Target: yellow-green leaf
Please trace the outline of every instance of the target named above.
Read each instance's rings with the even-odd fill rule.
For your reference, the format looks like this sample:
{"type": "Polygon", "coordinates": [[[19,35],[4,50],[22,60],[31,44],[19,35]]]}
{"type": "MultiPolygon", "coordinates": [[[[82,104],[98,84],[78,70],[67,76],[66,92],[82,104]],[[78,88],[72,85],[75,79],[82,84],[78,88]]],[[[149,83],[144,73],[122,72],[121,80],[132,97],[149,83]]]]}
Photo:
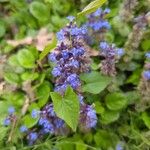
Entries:
{"type": "Polygon", "coordinates": [[[107,0],[96,0],[92,2],[85,7],[82,11],[83,12],[78,13],[77,15],[79,16],[91,13],[93,12],[104,4],[107,0]]]}
{"type": "Polygon", "coordinates": [[[57,43],[56,37],[54,37],[52,42],[46,46],[42,52],[39,57],[39,61],[41,61],[50,51],[56,47],[56,43],[57,43]]]}

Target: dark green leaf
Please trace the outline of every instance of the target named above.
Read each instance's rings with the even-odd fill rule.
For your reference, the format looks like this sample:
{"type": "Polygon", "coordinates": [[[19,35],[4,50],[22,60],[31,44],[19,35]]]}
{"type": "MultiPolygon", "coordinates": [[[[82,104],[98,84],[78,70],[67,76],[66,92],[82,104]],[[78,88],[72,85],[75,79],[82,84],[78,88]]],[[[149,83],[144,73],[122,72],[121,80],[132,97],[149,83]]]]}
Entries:
{"type": "Polygon", "coordinates": [[[142,120],[143,120],[145,125],[150,129],[150,115],[149,117],[148,113],[144,112],[142,114],[142,120]]]}
{"type": "Polygon", "coordinates": [[[113,122],[117,120],[118,120],[118,119],[120,115],[118,111],[115,111],[105,110],[105,112],[101,114],[101,122],[104,124],[108,124],[113,122]]]}
{"type": "Polygon", "coordinates": [[[127,103],[127,99],[125,95],[124,94],[115,92],[115,93],[108,94],[106,97],[106,103],[107,107],[111,110],[119,110],[125,107],[127,103]]]}
{"type": "Polygon", "coordinates": [[[76,130],[78,124],[79,114],[79,101],[77,96],[73,91],[71,87],[68,87],[66,91],[64,96],[63,97],[59,94],[55,92],[52,92],[51,95],[54,106],[54,109],[57,115],[62,119],[71,127],[73,131],[77,131],[76,130]]]}
{"type": "Polygon", "coordinates": [[[117,135],[109,131],[105,130],[99,130],[94,136],[94,138],[96,145],[106,150],[107,149],[115,147],[118,141],[118,139],[117,135]]]}
{"type": "Polygon", "coordinates": [[[138,69],[134,71],[128,78],[126,82],[127,83],[131,83],[135,85],[137,85],[139,83],[141,76],[141,74],[142,70],[140,69],[138,69]]]}
{"type": "Polygon", "coordinates": [[[93,104],[95,104],[95,109],[97,114],[102,114],[105,110],[101,103],[98,101],[97,101],[93,104]]]}
{"type": "Polygon", "coordinates": [[[36,93],[38,99],[38,103],[39,107],[40,107],[44,106],[47,102],[50,94],[50,84],[49,83],[45,81],[46,82],[43,82],[37,89],[37,93],[36,91],[37,95],[36,93]]]}
{"type": "Polygon", "coordinates": [[[96,72],[91,72],[93,73],[85,74],[81,75],[81,80],[85,81],[86,83],[82,88],[84,92],[88,92],[93,94],[97,94],[99,93],[106,88],[109,83],[111,82],[111,78],[110,77],[102,76],[100,73],[96,72]]]}
{"type": "Polygon", "coordinates": [[[147,39],[143,41],[141,45],[142,45],[142,49],[145,50],[145,51],[150,49],[150,40],[148,39],[147,39]]]}
{"type": "Polygon", "coordinates": [[[0,19],[0,38],[4,36],[6,31],[4,21],[3,23],[0,19]]]}
{"type": "Polygon", "coordinates": [[[130,91],[125,93],[128,101],[128,104],[132,104],[137,103],[140,99],[140,93],[139,92],[135,90],[136,91],[130,91]]]}

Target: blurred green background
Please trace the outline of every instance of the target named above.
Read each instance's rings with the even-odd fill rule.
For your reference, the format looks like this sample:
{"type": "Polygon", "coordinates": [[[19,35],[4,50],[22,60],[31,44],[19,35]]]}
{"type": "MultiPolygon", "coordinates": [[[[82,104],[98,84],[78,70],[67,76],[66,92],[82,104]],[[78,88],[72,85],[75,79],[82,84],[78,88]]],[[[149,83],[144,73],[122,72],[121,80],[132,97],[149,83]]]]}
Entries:
{"type": "MultiPolygon", "coordinates": [[[[117,64],[118,74],[115,78],[112,85],[109,86],[108,89],[99,94],[92,94],[86,93],[87,102],[94,103],[97,114],[99,119],[97,127],[87,133],[83,133],[79,131],[66,137],[49,137],[43,142],[39,141],[38,144],[30,147],[22,141],[20,133],[16,130],[11,144],[6,142],[10,131],[10,127],[4,127],[2,123],[7,114],[7,110],[8,106],[13,105],[17,108],[18,115],[27,97],[33,92],[38,101],[37,103],[33,103],[30,105],[27,114],[21,119],[29,128],[34,126],[37,122],[37,120],[32,119],[29,114],[33,108],[42,108],[50,98],[49,93],[53,90],[52,77],[50,73],[52,66],[48,61],[46,57],[41,61],[39,61],[39,55],[44,49],[49,47],[52,43],[56,44],[55,33],[59,31],[67,22],[66,17],[71,15],[75,16],[86,6],[92,1],[90,0],[0,0],[0,118],[1,122],[0,127],[0,150],[19,150],[31,149],[36,150],[46,150],[50,149],[55,150],[136,150],[150,150],[150,102],[141,102],[141,98],[138,89],[140,82],[141,74],[145,61],[144,54],[150,50],[150,29],[148,25],[144,31],[144,35],[139,43],[137,50],[134,54],[134,58],[127,63],[123,59],[117,64]],[[116,149],[117,144],[121,145],[122,149],[116,149]],[[109,96],[112,101],[107,100],[109,96]],[[115,95],[115,92],[120,93],[115,95]]],[[[132,17],[128,21],[124,22],[119,18],[125,1],[121,0],[109,0],[102,6],[111,8],[111,12],[107,17],[112,27],[106,36],[107,41],[114,43],[120,47],[124,47],[129,35],[133,30],[134,23],[134,18],[150,11],[150,0],[137,0],[138,3],[131,13],[132,17]]],[[[96,71],[98,70],[98,62],[99,58],[93,58],[92,69],[96,71]]],[[[81,24],[85,22],[86,18],[84,15],[77,18],[77,24],[81,24]]],[[[134,1],[126,0],[126,2],[132,3],[134,1]]]]}

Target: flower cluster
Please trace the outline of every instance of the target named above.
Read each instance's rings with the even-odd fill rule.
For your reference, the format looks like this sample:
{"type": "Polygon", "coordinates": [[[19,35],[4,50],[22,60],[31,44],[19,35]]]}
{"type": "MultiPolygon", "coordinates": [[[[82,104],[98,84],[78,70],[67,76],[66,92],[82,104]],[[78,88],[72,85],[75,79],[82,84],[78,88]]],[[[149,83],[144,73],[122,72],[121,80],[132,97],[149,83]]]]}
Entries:
{"type": "MultiPolygon", "coordinates": [[[[28,132],[27,135],[27,140],[28,140],[30,145],[32,145],[39,137],[41,138],[47,134],[55,134],[55,135],[60,133],[61,131],[61,129],[65,128],[65,126],[64,121],[57,117],[55,112],[54,111],[53,106],[52,104],[48,104],[42,109],[44,110],[38,111],[40,110],[33,109],[31,114],[32,118],[39,118],[38,123],[38,127],[37,129],[33,129],[33,131],[28,132]]],[[[21,126],[20,129],[21,132],[26,132],[27,130],[25,126],[21,126]]]]}
{"type": "Polygon", "coordinates": [[[71,21],[69,25],[68,25],[63,29],[59,32],[57,34],[57,38],[58,36],[59,43],[56,49],[49,55],[49,59],[56,65],[53,69],[52,71],[52,75],[56,78],[55,83],[55,91],[59,92],[59,93],[63,94],[66,89],[66,88],[69,84],[74,90],[79,91],[80,91],[80,88],[81,84],[79,78],[79,74],[82,72],[88,72],[89,70],[89,64],[90,60],[86,51],[83,44],[83,41],[86,34],[86,28],[83,26],[80,28],[77,27],[75,23],[72,22],[72,18],[71,21]]]}
{"type": "Polygon", "coordinates": [[[149,62],[150,58],[150,52],[147,52],[145,55],[145,56],[147,59],[147,60],[145,64],[145,70],[143,72],[143,79],[147,81],[150,81],[150,60],[149,62]]]}
{"type": "Polygon", "coordinates": [[[80,116],[80,125],[81,129],[88,129],[92,128],[96,126],[97,120],[96,112],[91,105],[89,105],[83,104],[85,105],[81,105],[81,109],[80,114],[81,118],[80,116]]]}
{"type": "Polygon", "coordinates": [[[98,31],[102,32],[103,30],[110,29],[110,25],[109,23],[105,18],[105,17],[109,12],[110,14],[110,9],[106,8],[105,10],[102,10],[100,7],[97,11],[87,16],[88,19],[87,26],[91,28],[93,31],[98,32],[98,31]]]}
{"type": "Polygon", "coordinates": [[[101,61],[101,70],[104,75],[114,76],[116,73],[116,71],[115,64],[120,57],[124,55],[124,50],[120,48],[115,48],[117,47],[113,44],[109,44],[106,42],[100,42],[100,55],[104,57],[104,60],[101,61]]]}
{"type": "Polygon", "coordinates": [[[148,24],[150,16],[150,13],[146,13],[148,14],[142,15],[134,19],[135,23],[135,26],[134,24],[133,29],[131,33],[129,34],[127,42],[125,44],[125,49],[127,49],[129,60],[128,58],[127,61],[128,63],[132,58],[135,52],[133,51],[136,50],[139,46],[141,40],[142,40],[144,33],[146,29],[146,27],[148,24]]]}
{"type": "Polygon", "coordinates": [[[126,22],[130,21],[133,17],[133,12],[135,8],[138,4],[138,1],[136,0],[124,0],[120,8],[119,16],[121,20],[124,20],[122,21],[126,22]]]}
{"type": "Polygon", "coordinates": [[[39,125],[44,134],[49,133],[53,134],[57,134],[59,131],[59,129],[64,127],[64,121],[60,119],[57,117],[55,111],[54,113],[53,105],[51,104],[47,104],[49,105],[46,105],[44,109],[40,112],[40,118],[38,122],[39,125]]]}
{"type": "Polygon", "coordinates": [[[91,14],[87,16],[88,20],[86,24],[86,26],[87,26],[89,30],[88,35],[86,38],[87,43],[89,43],[89,44],[96,41],[93,40],[103,41],[105,38],[105,34],[108,29],[110,29],[110,25],[106,18],[105,17],[106,15],[110,13],[110,9],[107,8],[103,10],[100,7],[98,10],[91,14]]]}
{"type": "Polygon", "coordinates": [[[8,115],[3,122],[3,125],[6,126],[10,125],[10,124],[16,120],[16,115],[14,114],[15,112],[15,108],[12,106],[11,105],[8,109],[8,115]]]}
{"type": "MultiPolygon", "coordinates": [[[[15,108],[12,106],[11,105],[8,109],[8,115],[3,122],[3,123],[4,126],[8,126],[14,123],[16,123],[17,119],[18,119],[16,114],[15,113],[15,108]]],[[[21,133],[27,132],[28,130],[26,126],[24,125],[22,125],[19,130],[20,130],[21,133]]]]}
{"type": "MultiPolygon", "coordinates": [[[[71,86],[78,95],[81,107],[80,114],[80,118],[82,118],[80,124],[86,128],[91,128],[95,126],[97,121],[96,113],[92,106],[88,105],[83,102],[83,97],[81,94],[81,83],[79,77],[80,73],[85,72],[89,72],[90,70],[89,63],[90,65],[90,59],[84,45],[84,39],[86,35],[87,31],[85,27],[86,26],[83,26],[79,28],[74,22],[74,17],[69,17],[67,18],[71,21],[70,22],[66,27],[62,29],[57,33],[58,43],[57,47],[55,48],[53,52],[50,53],[48,57],[51,62],[52,62],[54,66],[53,67],[52,74],[54,78],[55,83],[55,87],[54,90],[62,95],[64,95],[65,89],[66,91],[67,86],[71,86]]],[[[30,144],[34,143],[36,141],[37,137],[41,137],[47,134],[62,134],[63,131],[66,131],[67,127],[64,121],[56,116],[56,114],[54,111],[53,104],[47,104],[41,111],[33,110],[31,116],[34,118],[39,117],[38,125],[38,129],[33,130],[33,132],[28,133],[27,139],[31,142],[30,144]]]]}
{"type": "Polygon", "coordinates": [[[138,90],[141,96],[141,100],[137,105],[137,109],[142,111],[150,104],[149,100],[150,94],[150,52],[149,52],[145,54],[146,60],[144,67],[144,69],[142,73],[142,77],[140,81],[138,86],[138,90]]]}
{"type": "Polygon", "coordinates": [[[84,39],[87,33],[85,26],[80,27],[82,28],[77,27],[75,23],[73,22],[73,18],[69,16],[70,24],[68,25],[57,34],[59,42],[59,43],[56,49],[49,55],[49,59],[57,65],[53,68],[52,73],[55,78],[55,91],[59,92],[59,93],[63,94],[69,84],[79,96],[80,105],[81,109],[80,110],[80,124],[82,124],[82,128],[91,128],[95,126],[97,121],[96,113],[92,106],[88,105],[83,102],[83,96],[79,93],[81,93],[81,83],[79,77],[80,73],[87,72],[91,71],[90,70],[89,64],[90,66],[90,59],[87,51],[84,44],[84,39]]]}
{"type": "Polygon", "coordinates": [[[27,137],[28,141],[29,141],[29,145],[33,145],[33,144],[38,138],[38,133],[36,132],[30,132],[27,137]]]}

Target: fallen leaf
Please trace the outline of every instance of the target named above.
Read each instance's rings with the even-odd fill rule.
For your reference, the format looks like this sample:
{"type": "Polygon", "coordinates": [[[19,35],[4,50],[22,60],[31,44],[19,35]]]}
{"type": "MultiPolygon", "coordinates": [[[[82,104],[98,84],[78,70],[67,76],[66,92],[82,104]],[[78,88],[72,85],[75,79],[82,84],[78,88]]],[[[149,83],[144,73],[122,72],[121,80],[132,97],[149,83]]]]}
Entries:
{"type": "Polygon", "coordinates": [[[30,36],[23,39],[17,40],[7,40],[7,42],[8,44],[14,46],[12,47],[17,47],[21,45],[31,45],[31,44],[35,45],[38,50],[41,51],[45,48],[45,46],[49,44],[53,41],[54,35],[54,33],[49,33],[47,29],[48,28],[41,28],[35,37],[30,37],[30,36]]]}

